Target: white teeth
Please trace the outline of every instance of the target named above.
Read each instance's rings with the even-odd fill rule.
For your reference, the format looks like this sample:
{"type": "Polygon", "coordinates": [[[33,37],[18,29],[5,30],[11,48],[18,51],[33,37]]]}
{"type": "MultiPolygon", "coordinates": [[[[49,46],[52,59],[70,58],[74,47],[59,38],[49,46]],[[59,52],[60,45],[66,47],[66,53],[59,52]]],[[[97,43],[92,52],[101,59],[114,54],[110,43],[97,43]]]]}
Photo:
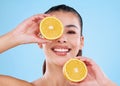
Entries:
{"type": "Polygon", "coordinates": [[[59,52],[68,52],[70,50],[66,49],[54,49],[54,51],[59,52]]]}

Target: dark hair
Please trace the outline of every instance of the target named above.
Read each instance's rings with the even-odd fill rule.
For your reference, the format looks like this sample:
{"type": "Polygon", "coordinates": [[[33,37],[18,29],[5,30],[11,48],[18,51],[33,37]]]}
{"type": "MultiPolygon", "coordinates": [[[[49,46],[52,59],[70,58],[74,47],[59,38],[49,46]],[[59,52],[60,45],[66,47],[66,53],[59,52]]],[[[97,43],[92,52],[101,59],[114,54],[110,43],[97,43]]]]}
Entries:
{"type": "MultiPolygon", "coordinates": [[[[83,23],[81,15],[73,8],[69,6],[62,4],[63,5],[59,5],[51,7],[50,9],[45,12],[45,14],[48,14],[52,12],[59,11],[70,12],[76,14],[78,17],[80,22],[81,32],[80,33],[82,37],[82,33],[83,29],[82,31],[83,25],[83,23]]],[[[43,75],[45,73],[46,69],[46,61],[45,59],[43,66],[43,75]]],[[[82,56],[82,50],[79,50],[78,54],[75,56],[82,56]]]]}

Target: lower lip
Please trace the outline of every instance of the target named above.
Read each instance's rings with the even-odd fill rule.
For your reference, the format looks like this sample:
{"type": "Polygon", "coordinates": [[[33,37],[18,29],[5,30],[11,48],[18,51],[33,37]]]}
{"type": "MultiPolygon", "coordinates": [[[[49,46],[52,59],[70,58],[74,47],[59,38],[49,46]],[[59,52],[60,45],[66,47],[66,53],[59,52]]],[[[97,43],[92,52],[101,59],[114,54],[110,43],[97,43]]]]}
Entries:
{"type": "Polygon", "coordinates": [[[67,52],[55,52],[56,55],[61,56],[66,56],[67,54],[67,52]]]}

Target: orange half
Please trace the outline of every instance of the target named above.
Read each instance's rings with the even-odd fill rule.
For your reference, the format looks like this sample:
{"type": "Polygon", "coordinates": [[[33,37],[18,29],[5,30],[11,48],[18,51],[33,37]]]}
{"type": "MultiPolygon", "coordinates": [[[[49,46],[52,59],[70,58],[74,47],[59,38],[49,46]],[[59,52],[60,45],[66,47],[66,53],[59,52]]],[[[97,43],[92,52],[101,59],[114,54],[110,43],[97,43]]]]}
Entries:
{"type": "Polygon", "coordinates": [[[86,66],[84,62],[80,60],[73,58],[69,60],[64,64],[63,69],[63,73],[65,77],[69,80],[73,82],[79,82],[85,79],[87,75],[87,73],[88,71],[86,66]]]}
{"type": "Polygon", "coordinates": [[[40,32],[43,37],[47,39],[52,40],[59,38],[63,33],[63,26],[60,20],[55,17],[47,17],[45,18],[41,21],[40,25],[39,29],[40,27],[40,32]]]}

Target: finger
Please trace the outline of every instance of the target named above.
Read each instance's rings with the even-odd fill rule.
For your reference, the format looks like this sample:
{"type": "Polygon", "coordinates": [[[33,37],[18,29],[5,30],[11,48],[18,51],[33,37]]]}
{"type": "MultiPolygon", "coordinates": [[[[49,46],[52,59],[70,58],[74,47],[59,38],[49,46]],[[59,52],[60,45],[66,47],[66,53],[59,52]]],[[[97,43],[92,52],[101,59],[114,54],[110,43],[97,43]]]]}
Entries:
{"type": "Polygon", "coordinates": [[[33,19],[33,21],[39,24],[40,24],[41,20],[42,20],[47,17],[52,16],[48,14],[37,14],[36,16],[35,14],[35,19],[33,19]]]}
{"type": "Polygon", "coordinates": [[[47,17],[52,15],[49,14],[36,14],[31,17],[47,17]]]}
{"type": "Polygon", "coordinates": [[[81,57],[80,61],[81,60],[85,62],[88,67],[89,65],[90,70],[92,70],[96,77],[97,78],[102,80],[104,76],[105,77],[106,77],[104,73],[103,73],[101,69],[92,59],[85,57],[81,57]]]}
{"type": "Polygon", "coordinates": [[[49,43],[53,42],[44,38],[37,37],[35,41],[38,43],[47,44],[45,43],[49,43]]]}
{"type": "Polygon", "coordinates": [[[37,14],[32,17],[34,17],[39,19],[51,16],[50,14],[37,14]]]}
{"type": "Polygon", "coordinates": [[[80,56],[75,58],[79,59],[85,63],[87,67],[89,66],[94,72],[101,69],[99,67],[92,59],[86,57],[80,56]]]}
{"type": "Polygon", "coordinates": [[[44,18],[51,15],[46,14],[37,14],[35,15],[34,15],[29,18],[25,20],[25,22],[32,21],[31,24],[33,22],[38,23],[44,18]]]}
{"type": "Polygon", "coordinates": [[[80,60],[85,62],[86,64],[91,65],[97,65],[91,58],[80,56],[76,57],[78,59],[80,59],[80,60]]]}
{"type": "Polygon", "coordinates": [[[24,24],[26,25],[26,23],[28,27],[29,26],[34,22],[39,23],[41,19],[42,19],[46,17],[51,15],[45,14],[37,14],[35,15],[34,15],[24,20],[24,24]]]}
{"type": "Polygon", "coordinates": [[[80,83],[81,82],[69,82],[70,86],[81,86],[80,83]]]}
{"type": "Polygon", "coordinates": [[[36,15],[32,17],[32,21],[39,24],[42,19],[45,18],[43,15],[38,16],[40,15],[36,15]]]}

